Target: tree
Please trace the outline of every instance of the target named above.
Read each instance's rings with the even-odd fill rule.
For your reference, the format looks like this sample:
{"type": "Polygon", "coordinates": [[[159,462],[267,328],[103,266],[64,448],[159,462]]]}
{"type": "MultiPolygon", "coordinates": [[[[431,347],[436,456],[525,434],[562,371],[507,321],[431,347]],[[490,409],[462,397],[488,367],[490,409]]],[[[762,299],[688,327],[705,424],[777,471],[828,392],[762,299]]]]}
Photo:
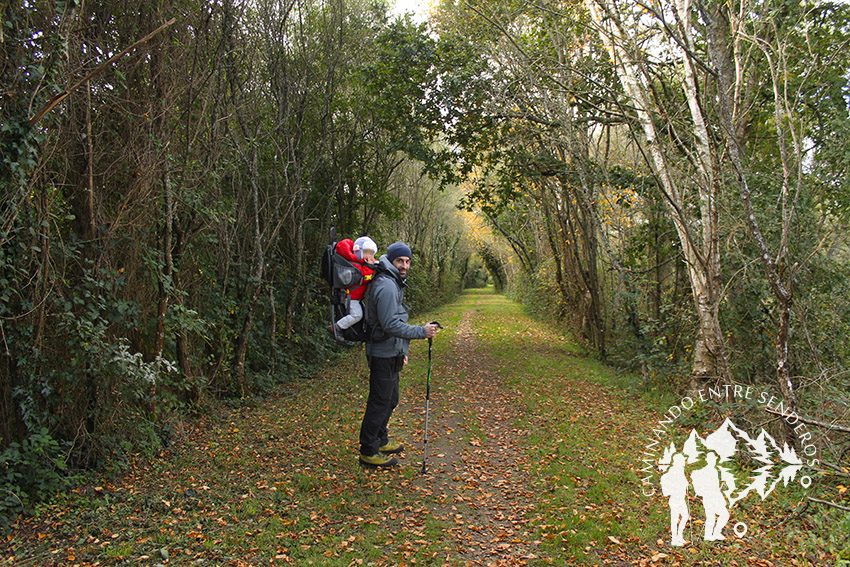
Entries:
{"type": "MultiPolygon", "coordinates": [[[[663,76],[664,68],[653,63],[641,33],[645,26],[642,5],[625,11],[611,3],[588,0],[587,6],[613,61],[626,95],[629,99],[649,157],[649,162],[677,231],[689,277],[699,324],[689,390],[697,392],[710,380],[729,382],[731,378],[719,315],[723,288],[720,243],[720,209],[722,189],[718,154],[713,150],[703,109],[697,97],[699,90],[695,61],[685,56],[681,61],[682,79],[663,76]]],[[[664,53],[675,52],[669,47],[664,53]]],[[[686,42],[681,49],[688,49],[686,42]]]]}
{"type": "MultiPolygon", "coordinates": [[[[727,368],[717,313],[723,284],[718,243],[723,222],[719,205],[724,202],[741,209],[755,256],[763,267],[764,279],[775,299],[777,319],[775,339],[776,383],[790,412],[797,411],[798,402],[790,368],[790,338],[794,281],[806,260],[824,244],[818,237],[793,250],[790,241],[800,227],[799,208],[809,190],[805,162],[804,140],[813,133],[809,105],[829,109],[835,99],[815,103],[808,95],[811,73],[837,77],[832,46],[818,45],[817,49],[793,51],[805,44],[799,30],[822,26],[834,34],[843,24],[815,17],[829,7],[801,4],[792,6],[744,2],[732,5],[681,0],[673,3],[641,3],[628,12],[608,2],[587,2],[595,21],[617,63],[620,76],[644,134],[644,140],[678,228],[702,322],[702,336],[717,339],[705,343],[723,369],[727,368]],[[699,194],[700,216],[687,218],[688,202],[673,172],[679,163],[691,163],[699,194]],[[658,97],[658,92],[678,92],[688,111],[686,122],[672,122],[670,99],[658,97]],[[777,223],[773,211],[762,210],[753,193],[753,183],[775,195],[780,210],[777,223]],[[678,77],[664,77],[658,54],[680,71],[678,77]],[[697,226],[702,233],[702,248],[689,246],[695,239],[690,235],[697,226]],[[775,175],[757,165],[758,161],[771,163],[781,174],[775,175]],[[656,39],[656,54],[646,47],[646,34],[656,39]],[[765,127],[773,132],[774,142],[758,137],[765,127]],[[758,111],[757,100],[770,104],[771,113],[758,111]],[[665,137],[658,124],[668,125],[671,136],[665,137]],[[775,228],[768,234],[764,228],[766,221],[775,228]],[[677,164],[671,163],[671,156],[680,156],[677,164]]],[[[698,365],[699,343],[694,368],[695,377],[708,366],[698,365]]],[[[691,390],[700,389],[700,381],[692,381],[691,390]]],[[[719,373],[728,380],[728,369],[719,373]]]]}
{"type": "MultiPolygon", "coordinates": [[[[389,21],[386,4],[358,0],[148,3],[141,7],[106,2],[26,3],[1,11],[0,116],[2,203],[0,207],[0,431],[3,448],[33,436],[79,467],[126,462],[136,454],[151,453],[167,433],[166,423],[192,404],[218,396],[240,396],[266,391],[293,376],[305,374],[333,348],[323,324],[325,294],[315,276],[317,259],[336,211],[345,211],[346,228],[383,230],[413,203],[394,174],[413,155],[427,155],[438,110],[425,96],[433,81],[433,39],[410,21],[389,21]]],[[[443,232],[423,232],[423,248],[450,246],[453,253],[432,262],[433,273],[424,278],[423,297],[458,289],[451,273],[469,258],[454,249],[459,235],[446,218],[443,232]]],[[[442,200],[433,213],[448,214],[442,200]]]]}

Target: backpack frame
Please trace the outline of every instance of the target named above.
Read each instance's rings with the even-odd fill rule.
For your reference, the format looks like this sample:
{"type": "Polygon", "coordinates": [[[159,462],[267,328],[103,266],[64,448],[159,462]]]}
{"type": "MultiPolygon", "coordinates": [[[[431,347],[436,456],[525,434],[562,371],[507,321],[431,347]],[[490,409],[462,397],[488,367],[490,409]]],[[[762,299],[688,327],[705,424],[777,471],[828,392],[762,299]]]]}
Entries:
{"type": "MultiPolygon", "coordinates": [[[[364,281],[362,274],[357,266],[336,251],[337,242],[335,228],[330,229],[330,240],[322,259],[321,272],[322,276],[331,288],[331,325],[335,323],[348,314],[350,299],[350,291],[361,285],[364,281]]],[[[383,269],[377,263],[372,266],[375,273],[369,282],[361,302],[363,310],[363,318],[347,329],[341,331],[342,336],[347,342],[346,346],[356,346],[356,343],[371,342],[379,326],[372,323],[369,307],[369,301],[371,289],[371,283],[381,274],[383,269]]]]}

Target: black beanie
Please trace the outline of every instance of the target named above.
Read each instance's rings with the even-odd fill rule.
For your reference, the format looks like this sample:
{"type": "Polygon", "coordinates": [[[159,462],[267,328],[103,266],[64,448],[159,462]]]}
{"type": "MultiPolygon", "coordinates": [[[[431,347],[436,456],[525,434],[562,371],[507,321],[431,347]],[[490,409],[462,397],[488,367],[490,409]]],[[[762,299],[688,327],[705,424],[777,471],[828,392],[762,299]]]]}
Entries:
{"type": "Polygon", "coordinates": [[[389,246],[386,253],[387,259],[392,262],[399,257],[405,256],[412,259],[412,253],[410,248],[404,242],[398,241],[389,246]]]}

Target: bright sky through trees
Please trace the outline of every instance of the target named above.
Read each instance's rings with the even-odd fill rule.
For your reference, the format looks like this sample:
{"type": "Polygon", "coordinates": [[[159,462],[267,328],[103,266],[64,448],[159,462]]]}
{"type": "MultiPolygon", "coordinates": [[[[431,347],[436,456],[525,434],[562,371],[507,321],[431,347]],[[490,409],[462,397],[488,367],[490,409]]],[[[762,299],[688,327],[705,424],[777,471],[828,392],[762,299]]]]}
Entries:
{"type": "Polygon", "coordinates": [[[401,15],[407,12],[413,13],[415,21],[420,22],[425,21],[431,2],[430,0],[396,0],[393,13],[401,15]]]}

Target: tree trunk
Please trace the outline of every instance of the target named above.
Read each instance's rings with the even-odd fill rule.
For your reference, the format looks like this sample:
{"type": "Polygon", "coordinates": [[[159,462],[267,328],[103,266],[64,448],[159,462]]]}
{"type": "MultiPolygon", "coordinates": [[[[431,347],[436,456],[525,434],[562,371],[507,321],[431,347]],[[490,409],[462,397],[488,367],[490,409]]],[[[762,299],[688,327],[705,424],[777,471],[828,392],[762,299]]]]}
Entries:
{"type": "MultiPolygon", "coordinates": [[[[251,200],[254,210],[254,229],[253,233],[255,245],[255,260],[254,275],[255,283],[250,300],[245,307],[246,312],[237,342],[234,358],[235,378],[243,396],[249,392],[245,378],[245,364],[248,347],[248,341],[253,325],[256,306],[262,290],[265,264],[263,245],[261,238],[258,189],[255,169],[252,173],[251,186],[251,200]]],[[[256,166],[256,153],[254,166],[256,166]]]]}
{"type": "Polygon", "coordinates": [[[173,225],[173,197],[171,193],[169,174],[167,168],[162,177],[162,182],[164,194],[164,222],[162,248],[163,256],[163,262],[159,279],[158,290],[159,298],[157,314],[156,339],[154,350],[154,354],[157,367],[157,374],[149,389],[149,409],[152,416],[156,416],[156,406],[158,394],[158,387],[159,375],[165,339],[165,323],[168,307],[170,289],[172,285],[173,269],[172,247],[173,225]]]}
{"type": "MultiPolygon", "coordinates": [[[[569,290],[564,277],[562,263],[562,257],[565,253],[566,246],[564,242],[564,233],[560,230],[561,238],[556,239],[556,232],[552,224],[552,216],[558,212],[553,213],[549,202],[550,186],[549,182],[544,181],[542,188],[542,196],[541,203],[546,221],[545,226],[546,234],[555,264],[555,270],[556,282],[561,298],[561,304],[570,304],[569,290]]],[[[559,310],[559,317],[562,315],[559,310]]]]}
{"type": "Polygon", "coordinates": [[[269,337],[269,346],[272,357],[272,371],[274,374],[277,370],[277,347],[276,340],[277,320],[276,309],[275,286],[273,278],[269,283],[269,298],[270,314],[269,337]]]}
{"type": "MultiPolygon", "coordinates": [[[[710,156],[701,155],[706,149],[700,145],[701,157],[697,158],[698,168],[703,178],[701,183],[697,183],[701,210],[709,216],[698,222],[688,215],[686,202],[678,185],[672,175],[651,109],[655,108],[642,68],[646,62],[629,49],[635,49],[616,14],[615,7],[596,0],[587,0],[587,5],[598,27],[600,35],[614,61],[618,75],[626,93],[634,104],[638,123],[642,131],[649,156],[649,164],[659,182],[665,201],[678,235],[689,276],[699,325],[695,343],[689,391],[694,393],[714,381],[729,383],[731,379],[720,322],[718,318],[721,286],[717,225],[713,210],[715,197],[709,167],[710,156]],[[702,238],[697,240],[691,230],[691,226],[701,226],[702,238]]],[[[705,127],[697,124],[697,135],[705,127]]],[[[689,100],[692,113],[696,110],[689,100]]],[[[692,93],[689,85],[685,93],[692,93]]]]}
{"type": "MultiPolygon", "coordinates": [[[[767,281],[778,305],[779,321],[776,337],[776,378],[786,411],[797,413],[798,403],[789,365],[789,341],[793,300],[793,295],[790,284],[793,278],[793,270],[789,269],[786,282],[776,260],[784,258],[787,252],[787,236],[790,230],[795,207],[787,207],[787,200],[790,172],[789,159],[786,153],[783,129],[783,105],[779,76],[769,55],[766,53],[772,74],[777,135],[781,160],[783,167],[783,185],[781,194],[782,210],[782,236],[775,260],[767,244],[757,219],[744,164],[745,147],[738,134],[742,129],[737,126],[734,111],[738,101],[732,99],[733,94],[741,91],[741,85],[737,84],[734,74],[736,54],[730,45],[724,22],[734,19],[734,15],[722,13],[720,6],[710,13],[702,12],[707,16],[708,38],[708,50],[717,73],[719,112],[729,158],[734,170],[751,240],[758,252],[767,281]]],[[[795,445],[797,437],[792,425],[783,420],[787,440],[795,445]]],[[[799,148],[795,148],[797,156],[801,155],[799,148]]]]}
{"type": "Polygon", "coordinates": [[[86,81],[86,129],[87,181],[87,205],[89,238],[94,240],[96,236],[96,227],[94,203],[94,150],[92,133],[91,110],[91,88],[90,81],[86,81]]]}
{"type": "MultiPolygon", "coordinates": [[[[189,395],[190,400],[196,402],[200,399],[200,390],[197,382],[192,375],[187,330],[180,324],[175,330],[175,347],[178,364],[183,380],[191,384],[189,395]]],[[[175,291],[181,289],[180,265],[185,251],[187,231],[180,227],[180,222],[174,222],[174,251],[172,257],[172,261],[175,266],[172,279],[175,291]]],[[[183,293],[176,293],[174,299],[174,305],[178,307],[183,306],[183,293]]]]}

